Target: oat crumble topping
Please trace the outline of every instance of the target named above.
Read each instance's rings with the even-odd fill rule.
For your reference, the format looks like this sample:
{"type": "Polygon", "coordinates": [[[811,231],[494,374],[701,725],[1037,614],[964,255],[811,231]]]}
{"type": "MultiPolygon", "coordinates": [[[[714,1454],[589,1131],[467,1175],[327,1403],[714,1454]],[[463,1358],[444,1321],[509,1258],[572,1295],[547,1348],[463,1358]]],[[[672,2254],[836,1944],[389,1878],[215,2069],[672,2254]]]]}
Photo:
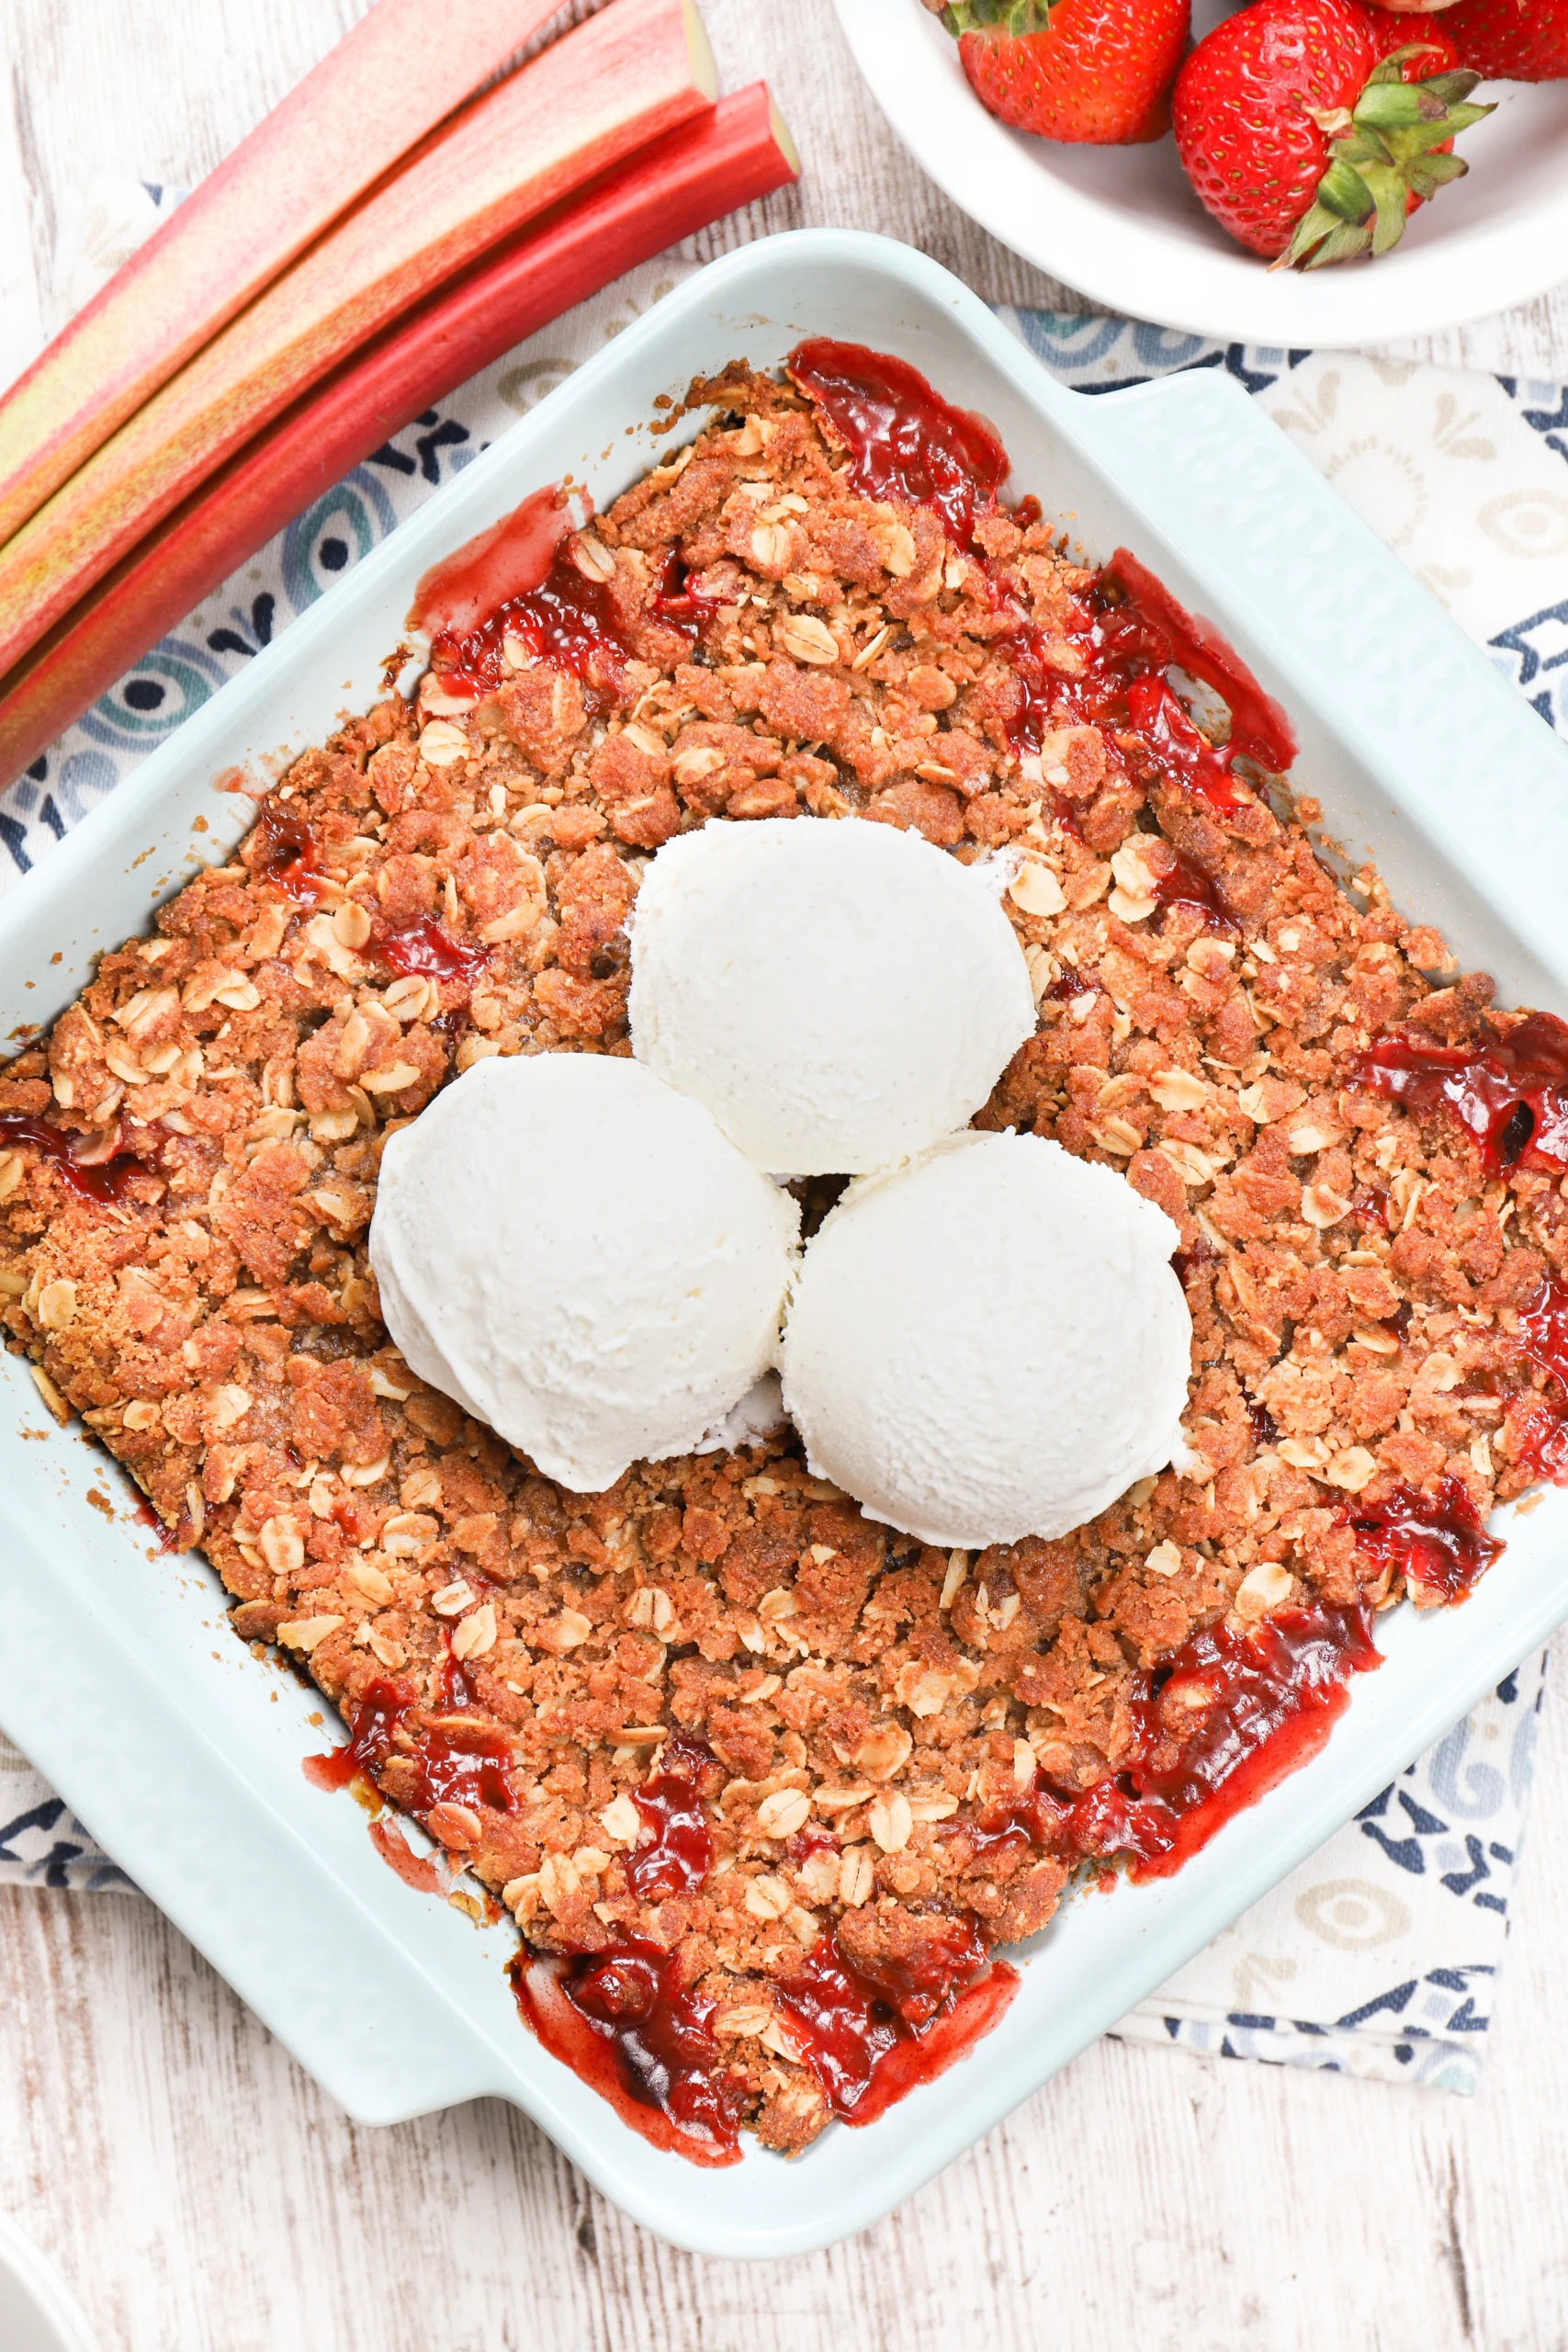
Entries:
{"type": "Polygon", "coordinates": [[[240,1635],[285,1647],[350,1721],[366,1773],[506,1905],[538,1953],[628,1952],[690,2006],[723,2096],[703,2129],[803,2148],[836,2111],[830,2066],[808,2064],[788,1994],[813,1953],[941,2004],[987,1949],[1044,1926],[1076,1863],[1122,1853],[1114,1805],[1054,1843],[1025,1813],[1121,1790],[1130,1763],[1180,1761],[1185,1686],[1158,1677],[1186,1644],[1450,1597],[1465,1581],[1390,1535],[1406,1521],[1476,1542],[1480,1517],[1562,1463],[1553,1279],[1568,1276],[1568,1204],[1552,1167],[1498,1162],[1450,1114],[1367,1083],[1361,1057],[1386,1033],[1454,1052],[1510,1032],[1483,976],[1459,976],[1439,936],[1404,925],[1372,871],[1338,888],[1307,838],[1316,810],[1246,783],[1220,808],[1139,728],[1080,717],[1074,613],[1103,588],[1026,509],[981,511],[964,547],[930,505],[866,494],[807,397],[739,367],[694,392],[715,421],[567,544],[621,648],[574,671],[502,632],[477,703],[432,669],[414,705],[392,695],[293,764],[230,862],[198,875],[0,1077],[0,1305],[51,1409],[79,1415],[232,1594],[240,1635]],[[807,1473],[790,1441],[637,1467],[603,1496],[565,1493],[407,1370],[382,1329],[366,1246],[383,1140],[482,1056],[559,1050],[626,1054],[627,919],[647,857],[682,828],[790,815],[910,826],[961,859],[1011,846],[1024,858],[1006,901],[1033,977],[1040,1023],[976,1124],[1032,1129],[1116,1169],[1176,1219],[1194,1334],[1188,1472],[1146,1480],[1071,1537],[948,1555],[890,1532],[807,1473]],[[1020,614],[1061,695],[1028,746],[1016,646],[1020,614]]]}

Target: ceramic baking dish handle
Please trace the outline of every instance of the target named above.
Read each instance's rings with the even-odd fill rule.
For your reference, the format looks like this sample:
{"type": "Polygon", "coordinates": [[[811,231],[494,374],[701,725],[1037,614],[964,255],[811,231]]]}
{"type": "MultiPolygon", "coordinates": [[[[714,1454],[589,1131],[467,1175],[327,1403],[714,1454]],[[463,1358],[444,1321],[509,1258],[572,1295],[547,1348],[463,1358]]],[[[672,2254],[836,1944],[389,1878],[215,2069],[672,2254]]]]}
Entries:
{"type": "Polygon", "coordinates": [[[1248,616],[1227,630],[1299,723],[1303,743],[1296,789],[1319,792],[1353,861],[1372,842],[1396,900],[1415,917],[1452,928],[1495,974],[1503,1001],[1544,1003],[1568,1015],[1568,748],[1246,391],[1228,376],[1203,369],[1096,399],[1063,393],[1078,412],[1069,429],[1147,519],[1146,561],[1195,609],[1248,616]],[[1346,763],[1361,769],[1371,796],[1363,839],[1347,838],[1346,763]],[[1391,804],[1403,833],[1403,857],[1389,842],[1391,804]],[[1499,930],[1491,908],[1506,906],[1513,939],[1499,930]],[[1312,711],[1333,712],[1331,725],[1310,719],[1312,711]],[[1506,796],[1488,790],[1506,777],[1506,796]]]}
{"type": "MultiPolygon", "coordinates": [[[[11,1681],[5,1724],[15,1744],[55,1776],[94,1789],[90,1833],[109,1854],[135,1855],[141,1890],[181,1928],[307,2070],[360,2122],[391,2122],[476,2097],[510,2071],[439,1979],[381,1929],[318,1843],[302,1837],[150,1668],[90,1602],[88,1579],[72,1581],[69,1724],[62,1724],[57,1684],[45,1675],[11,1681]],[[333,1924],[323,1949],[322,1920],[333,1924]]],[[[62,1565],[13,1496],[1,1579],[8,1649],[24,1657],[60,1650],[62,1565]]],[[[124,1533],[104,1530],[85,1541],[107,1570],[110,1550],[128,1545],[124,1533]]]]}

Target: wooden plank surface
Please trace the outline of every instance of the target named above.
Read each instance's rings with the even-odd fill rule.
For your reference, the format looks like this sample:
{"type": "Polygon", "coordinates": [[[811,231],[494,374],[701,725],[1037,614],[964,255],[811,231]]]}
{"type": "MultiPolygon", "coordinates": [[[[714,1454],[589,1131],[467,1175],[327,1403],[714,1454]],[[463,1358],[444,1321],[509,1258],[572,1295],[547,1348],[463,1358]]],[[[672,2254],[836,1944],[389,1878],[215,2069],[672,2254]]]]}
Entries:
{"type": "MultiPolygon", "coordinates": [[[[1568,2068],[1562,1953],[1568,1949],[1568,1705],[1548,1700],[1530,1846],[1492,2060],[1476,2100],[1101,2043],[891,2220],[846,2246],[789,2266],[750,2267],[673,2254],[608,2208],[518,2113],[489,2103],[380,2132],[349,2125],[157,1913],[138,1899],[0,1893],[0,2201],[67,2269],[107,2346],[162,2352],[736,2352],[760,2339],[780,2352],[860,2344],[908,2352],[1058,2351],[1223,2352],[1346,2346],[1386,2352],[1553,2352],[1568,2346],[1568,2068]]],[[[0,26],[9,103],[0,134],[0,374],[10,375],[37,346],[62,192],[101,168],[188,183],[209,168],[358,13],[353,0],[4,0],[0,26]]],[[[852,77],[826,0],[705,0],[728,80],[768,73],[809,159],[805,185],[696,243],[699,256],[763,230],[818,221],[879,228],[931,252],[988,298],[1079,305],[979,232],[904,160],[852,77]]],[[[1568,289],[1422,348],[1437,358],[1568,379],[1568,289]]]]}

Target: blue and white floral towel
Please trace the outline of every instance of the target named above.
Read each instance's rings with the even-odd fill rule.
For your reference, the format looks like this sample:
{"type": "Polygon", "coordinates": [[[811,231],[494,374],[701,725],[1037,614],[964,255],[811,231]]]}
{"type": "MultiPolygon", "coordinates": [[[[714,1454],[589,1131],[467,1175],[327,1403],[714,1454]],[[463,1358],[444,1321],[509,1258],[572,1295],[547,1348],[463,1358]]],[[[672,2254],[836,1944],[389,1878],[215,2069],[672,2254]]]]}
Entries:
{"type": "MultiPolygon", "coordinates": [[[[1472,2090],[1503,1951],[1546,1663],[1534,1656],[1445,1740],[1118,2030],[1125,2039],[1472,2090]]],[[[1561,388],[1338,356],[1218,345],[1123,322],[1007,310],[1001,316],[1055,373],[1081,390],[1104,391],[1185,368],[1224,367],[1258,397],[1556,727],[1568,736],[1568,393],[1561,388]]],[[[690,266],[666,260],[639,270],[509,355],[399,435],[299,518],[129,673],[0,802],[0,889],[10,886],[157,743],[422,500],[675,283],[690,266]]],[[[0,1878],[89,1888],[127,1883],[84,1829],[0,1740],[0,1878]]]]}

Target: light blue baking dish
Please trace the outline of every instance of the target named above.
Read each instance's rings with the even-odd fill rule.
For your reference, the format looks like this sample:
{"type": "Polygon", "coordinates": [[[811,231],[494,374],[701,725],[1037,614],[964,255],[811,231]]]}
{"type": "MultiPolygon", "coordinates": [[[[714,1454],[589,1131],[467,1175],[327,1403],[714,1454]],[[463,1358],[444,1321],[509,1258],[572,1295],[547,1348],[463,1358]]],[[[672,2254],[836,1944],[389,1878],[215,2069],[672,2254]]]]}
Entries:
{"type": "MultiPolygon", "coordinates": [[[[777,2256],[826,2245],[872,2222],[971,2143],[1229,1923],[1443,1732],[1568,1611],[1568,1493],[1498,1515],[1508,1553],[1462,1610],[1386,1623],[1384,1668],[1357,1681],[1349,1710],[1323,1755],[1226,1828],[1173,1881],[1073,1903],[1023,1954],[1023,1985],[1001,2025],[966,2061],[864,2131],[836,2127],[793,2163],[754,2149],[731,2170],[703,2173],[650,2148],[527,2036],[502,1971],[513,1940],[402,1886],[376,1856],[356,1806],[310,1789],[299,1759],[322,1744],[311,1697],[231,1637],[216,1582],[197,1561],[150,1556],[145,1529],[106,1522],[87,1489],[130,1494],[80,1432],[51,1424],[20,1360],[2,1359],[0,1723],[107,1846],[325,2087],[359,2120],[387,2122],[488,2094],[517,2102],[618,2205],[676,2244],[725,2256],[777,2256]]],[[[1399,902],[1497,977],[1502,998],[1568,1014],[1568,752],[1235,384],[1207,370],[1092,401],[1057,386],[963,287],[919,254],[872,236],[816,231],[767,241],[725,258],[658,305],[423,507],[190,720],[0,906],[0,1029],[50,1020],[88,975],[96,952],[145,926],[153,905],[243,832],[252,804],[215,782],[236,764],[265,772],[371,700],[423,571],[542,483],[570,472],[608,499],[649,462],[652,401],[739,355],[771,365],[804,333],[840,335],[896,351],[998,425],[1026,488],[1095,553],[1124,542],[1228,636],[1299,725],[1299,787],[1321,797],[1330,835],[1378,860],[1399,902]]]]}

